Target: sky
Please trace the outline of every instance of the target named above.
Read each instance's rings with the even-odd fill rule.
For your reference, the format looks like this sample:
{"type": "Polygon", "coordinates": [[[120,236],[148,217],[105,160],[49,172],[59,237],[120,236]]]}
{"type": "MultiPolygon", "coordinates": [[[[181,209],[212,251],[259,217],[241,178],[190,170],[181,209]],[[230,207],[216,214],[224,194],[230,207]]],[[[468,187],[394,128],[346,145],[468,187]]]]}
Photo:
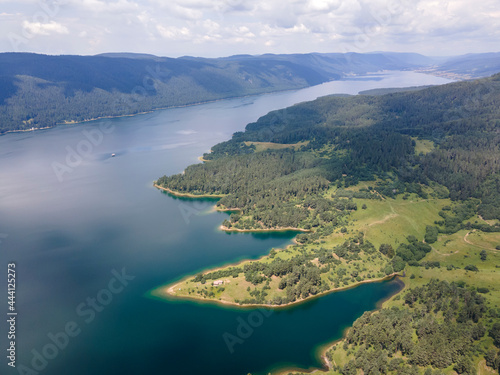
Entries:
{"type": "Polygon", "coordinates": [[[448,56],[469,53],[498,52],[500,36],[500,0],[287,0],[46,0],[0,0],[0,52],[31,52],[51,54],[68,54],[91,55],[107,52],[137,52],[172,57],[187,56],[218,57],[238,54],[393,51],[398,52],[416,52],[431,56],[448,56]]]}

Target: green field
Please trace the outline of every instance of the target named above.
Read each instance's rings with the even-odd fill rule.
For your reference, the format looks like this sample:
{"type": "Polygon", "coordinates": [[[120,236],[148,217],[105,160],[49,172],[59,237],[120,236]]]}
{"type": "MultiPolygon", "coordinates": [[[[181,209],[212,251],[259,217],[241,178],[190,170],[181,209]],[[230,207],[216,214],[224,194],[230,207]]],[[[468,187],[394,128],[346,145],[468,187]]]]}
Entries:
{"type": "Polygon", "coordinates": [[[430,152],[435,149],[435,146],[433,142],[429,140],[422,139],[418,139],[414,137],[411,138],[415,141],[415,154],[420,155],[420,154],[424,154],[424,155],[430,152]]]}
{"type": "Polygon", "coordinates": [[[255,146],[255,152],[261,152],[267,150],[273,150],[289,148],[296,150],[297,150],[302,146],[306,146],[309,142],[310,141],[305,141],[292,144],[287,144],[268,142],[264,142],[246,141],[248,142],[244,142],[246,146],[251,146],[251,145],[255,146]]]}

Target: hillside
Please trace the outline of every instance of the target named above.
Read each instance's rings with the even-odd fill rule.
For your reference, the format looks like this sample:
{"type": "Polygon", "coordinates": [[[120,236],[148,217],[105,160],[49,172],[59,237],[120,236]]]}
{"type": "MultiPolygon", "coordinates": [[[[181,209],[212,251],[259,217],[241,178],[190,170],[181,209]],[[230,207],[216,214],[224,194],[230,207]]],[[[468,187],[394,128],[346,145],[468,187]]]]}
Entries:
{"type": "Polygon", "coordinates": [[[385,95],[329,96],[267,114],[228,141],[214,146],[211,153],[204,155],[205,163],[189,166],[183,174],[161,177],[154,184],[170,190],[169,194],[211,195],[221,197],[216,207],[231,214],[220,228],[229,231],[301,230],[295,244],[284,249],[273,249],[268,256],[189,276],[176,283],[156,291],[156,295],[221,302],[225,304],[283,306],[364,282],[377,281],[397,274],[406,275],[404,292],[394,297],[380,313],[368,313],[358,320],[343,342],[330,348],[324,356],[330,374],[357,375],[361,369],[364,373],[418,374],[429,368],[428,374],[462,374],[489,373],[498,367],[500,282],[497,266],[500,255],[500,78],[500,74],[489,78],[385,95]]]}
{"type": "Polygon", "coordinates": [[[277,55],[269,54],[257,56],[241,55],[215,59],[198,58],[187,56],[176,59],[145,54],[111,53],[94,56],[52,56],[24,53],[0,53],[0,134],[9,131],[49,127],[58,123],[79,122],[100,117],[130,115],[167,107],[187,105],[209,101],[281,90],[297,89],[341,78],[347,75],[356,75],[383,70],[414,70],[436,65],[437,60],[416,54],[379,52],[367,54],[347,53],[277,55]]]}
{"type": "MultiPolygon", "coordinates": [[[[210,164],[190,166],[184,174],[158,180],[174,190],[229,195],[219,202],[221,206],[238,207],[249,213],[256,210],[255,199],[269,200],[275,194],[278,201],[285,202],[312,189],[324,191],[330,183],[347,187],[364,180],[384,179],[385,183],[379,182],[381,194],[392,196],[433,184],[443,186],[443,195],[455,199],[479,198],[478,211],[486,219],[500,219],[500,196],[499,175],[500,161],[498,128],[499,124],[500,74],[489,78],[471,82],[461,82],[415,91],[377,96],[362,95],[350,97],[331,96],[270,113],[247,125],[245,132],[235,133],[232,139],[214,146],[211,153],[203,155],[205,160],[213,160],[210,164]],[[255,142],[270,142],[274,144],[294,144],[298,142],[308,142],[297,151],[290,148],[272,149],[264,153],[255,152],[255,142]],[[430,143],[432,151],[424,155],[415,155],[416,138],[430,143]],[[248,174],[254,180],[254,174],[261,180],[248,184],[248,174]],[[261,191],[263,198],[247,199],[248,195],[259,195],[261,191]],[[312,176],[316,176],[313,188],[310,182],[312,176]],[[232,158],[232,164],[225,163],[228,157],[232,158]],[[267,180],[273,187],[271,195],[267,180]],[[235,172],[239,178],[233,180],[235,172]]],[[[267,211],[268,204],[262,204],[262,211],[267,211]]]]}
{"type": "Polygon", "coordinates": [[[482,53],[480,54],[468,54],[451,58],[447,60],[438,66],[438,70],[458,74],[465,74],[472,78],[477,78],[492,75],[500,71],[500,53],[482,53]]]}

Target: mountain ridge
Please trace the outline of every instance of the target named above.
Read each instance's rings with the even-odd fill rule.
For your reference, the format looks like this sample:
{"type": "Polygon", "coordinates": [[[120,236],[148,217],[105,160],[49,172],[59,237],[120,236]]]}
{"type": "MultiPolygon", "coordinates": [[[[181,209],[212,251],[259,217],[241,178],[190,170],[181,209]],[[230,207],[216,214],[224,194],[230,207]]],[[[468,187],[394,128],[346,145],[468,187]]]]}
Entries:
{"type": "MultiPolygon", "coordinates": [[[[268,92],[302,88],[349,76],[384,70],[416,70],[429,69],[430,63],[434,72],[439,70],[436,59],[413,53],[380,52],[363,54],[357,53],[331,53],[240,55],[218,58],[188,57],[170,58],[147,54],[125,53],[106,53],[93,56],[59,55],[43,55],[32,53],[8,53],[0,53],[0,134],[5,132],[50,127],[59,123],[84,121],[96,118],[136,114],[163,108],[179,106],[268,92]]],[[[492,62],[497,54],[484,54],[452,59],[446,66],[456,74],[471,68],[471,58],[477,68],[475,73],[488,72],[496,66],[492,62]]]]}

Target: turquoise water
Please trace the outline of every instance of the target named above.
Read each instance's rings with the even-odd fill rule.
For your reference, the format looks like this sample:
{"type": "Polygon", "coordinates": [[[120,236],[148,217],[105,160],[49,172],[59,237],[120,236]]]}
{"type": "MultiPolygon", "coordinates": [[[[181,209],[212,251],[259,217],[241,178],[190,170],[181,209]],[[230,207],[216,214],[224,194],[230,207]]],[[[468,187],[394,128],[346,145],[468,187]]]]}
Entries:
{"type": "MultiPolygon", "coordinates": [[[[17,374],[22,365],[40,374],[232,374],[263,373],[279,365],[321,366],[315,352],[318,345],[334,340],[360,315],[397,290],[397,282],[375,283],[328,295],[288,309],[272,312],[230,308],[184,301],[167,301],[147,297],[150,290],[191,273],[246,258],[257,258],[271,249],[288,245],[294,233],[253,234],[243,233],[226,234],[216,229],[228,214],[210,211],[215,201],[205,200],[174,199],[152,187],[152,181],[163,174],[179,173],[216,143],[229,138],[233,132],[243,130],[245,125],[272,110],[330,93],[352,93],[371,88],[445,83],[444,79],[402,71],[365,80],[333,82],[303,90],[229,100],[197,106],[159,111],[144,115],[55,128],[34,133],[17,133],[0,136],[0,275],[6,275],[7,262],[15,262],[17,273],[17,369],[10,368],[2,361],[1,374],[17,374]]],[[[0,328],[0,347],[5,350],[8,344],[5,324],[0,328]]],[[[5,277],[1,276],[0,284],[5,297],[5,277]]],[[[7,310],[7,299],[1,297],[2,309],[7,310]]]]}

